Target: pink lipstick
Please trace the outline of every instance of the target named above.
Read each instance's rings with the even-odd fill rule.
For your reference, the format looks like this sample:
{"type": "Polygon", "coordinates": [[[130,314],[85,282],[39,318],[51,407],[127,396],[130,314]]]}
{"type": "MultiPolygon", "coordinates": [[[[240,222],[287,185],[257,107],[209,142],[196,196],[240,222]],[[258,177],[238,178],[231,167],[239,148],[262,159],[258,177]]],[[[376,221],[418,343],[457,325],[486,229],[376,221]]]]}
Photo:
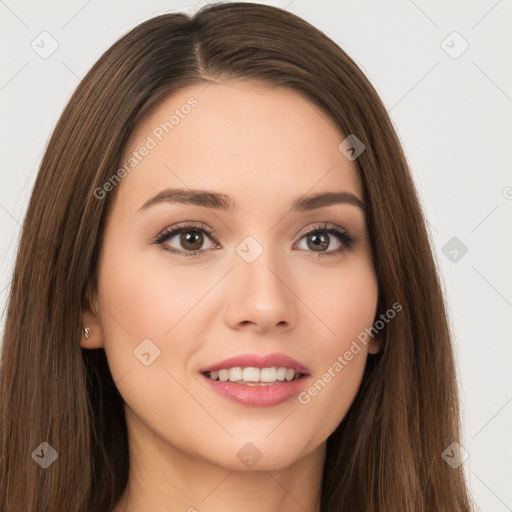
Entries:
{"type": "Polygon", "coordinates": [[[268,355],[246,354],[226,359],[201,369],[202,376],[211,389],[220,395],[235,402],[254,407],[267,407],[277,405],[297,395],[305,386],[309,373],[305,365],[290,357],[280,353],[273,353],[268,355]]]}

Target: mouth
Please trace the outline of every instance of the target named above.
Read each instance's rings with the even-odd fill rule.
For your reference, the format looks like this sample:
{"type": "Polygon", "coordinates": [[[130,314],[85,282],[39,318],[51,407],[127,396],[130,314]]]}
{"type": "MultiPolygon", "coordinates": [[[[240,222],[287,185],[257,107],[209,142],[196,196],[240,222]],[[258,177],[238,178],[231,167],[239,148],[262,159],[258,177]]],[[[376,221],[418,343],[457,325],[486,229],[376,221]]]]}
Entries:
{"type": "Polygon", "coordinates": [[[269,408],[290,401],[300,393],[307,385],[310,375],[287,367],[267,367],[263,368],[253,367],[231,367],[218,370],[203,371],[200,373],[206,385],[216,394],[231,402],[248,407],[269,408]]]}
{"type": "Polygon", "coordinates": [[[252,353],[235,356],[205,367],[200,370],[204,383],[214,392],[224,398],[245,406],[256,407],[271,407],[290,400],[301,392],[305,387],[310,376],[309,369],[296,359],[281,353],[276,352],[264,355],[252,353]]]}
{"type": "Polygon", "coordinates": [[[269,367],[265,368],[251,367],[232,367],[218,370],[208,371],[202,372],[206,377],[214,381],[221,382],[228,382],[241,385],[250,386],[268,386],[277,385],[298,380],[309,374],[298,371],[292,368],[282,367],[269,367]]]}

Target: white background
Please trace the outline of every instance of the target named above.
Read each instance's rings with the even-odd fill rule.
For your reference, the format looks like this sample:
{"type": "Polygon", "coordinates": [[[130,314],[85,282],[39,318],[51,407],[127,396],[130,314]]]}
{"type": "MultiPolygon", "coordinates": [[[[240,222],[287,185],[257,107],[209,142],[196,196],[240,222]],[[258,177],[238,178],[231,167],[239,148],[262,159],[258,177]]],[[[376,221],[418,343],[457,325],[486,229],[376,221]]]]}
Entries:
{"type": "MultiPolygon", "coordinates": [[[[423,0],[367,1],[284,1],[264,2],[289,9],[322,30],[337,43],[359,64],[383,99],[401,139],[428,218],[432,242],[442,274],[454,330],[463,410],[464,446],[470,455],[464,464],[475,500],[484,512],[512,510],[512,430],[511,323],[512,297],[511,263],[512,157],[512,90],[511,53],[512,0],[429,2],[423,0]],[[442,247],[455,235],[469,250],[455,262],[443,254],[442,247]],[[465,43],[451,32],[457,31],[470,47],[454,59],[444,49],[456,54],[465,43]]],[[[1,73],[0,80],[1,124],[0,252],[2,260],[0,275],[0,306],[4,312],[21,224],[44,149],[54,125],[77,84],[102,53],[124,33],[154,15],[173,10],[192,13],[205,2],[92,0],[49,2],[0,0],[1,73]],[[58,49],[45,60],[31,48],[31,44],[45,30],[58,42],[58,49]]],[[[0,322],[3,331],[5,312],[0,322]]]]}

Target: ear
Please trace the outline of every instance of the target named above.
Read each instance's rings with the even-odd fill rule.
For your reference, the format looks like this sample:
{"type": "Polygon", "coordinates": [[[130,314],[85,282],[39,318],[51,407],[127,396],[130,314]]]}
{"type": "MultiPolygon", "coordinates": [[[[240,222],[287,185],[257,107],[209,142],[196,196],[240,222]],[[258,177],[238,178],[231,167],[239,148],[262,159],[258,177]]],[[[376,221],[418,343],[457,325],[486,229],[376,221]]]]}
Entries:
{"type": "Polygon", "coordinates": [[[368,344],[368,353],[374,355],[378,353],[382,348],[382,332],[380,331],[374,336],[368,344]]]}
{"type": "Polygon", "coordinates": [[[99,315],[99,304],[95,295],[91,297],[87,290],[82,301],[82,329],[88,328],[90,330],[88,339],[82,331],[81,336],[80,346],[85,349],[91,349],[104,348],[104,334],[103,329],[99,315]]]}

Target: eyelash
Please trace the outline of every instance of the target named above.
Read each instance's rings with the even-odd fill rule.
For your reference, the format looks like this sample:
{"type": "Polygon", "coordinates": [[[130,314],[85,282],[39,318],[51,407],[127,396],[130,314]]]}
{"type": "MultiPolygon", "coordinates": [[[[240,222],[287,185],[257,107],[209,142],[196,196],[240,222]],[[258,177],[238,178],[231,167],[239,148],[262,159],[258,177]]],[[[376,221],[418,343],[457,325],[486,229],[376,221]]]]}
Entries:
{"type": "MultiPolygon", "coordinates": [[[[164,242],[175,235],[188,230],[205,233],[217,244],[217,236],[215,231],[202,223],[200,226],[192,224],[186,224],[179,226],[168,228],[154,238],[153,244],[161,245],[163,249],[174,254],[183,255],[187,257],[199,255],[207,250],[189,251],[185,251],[170,249],[164,246],[164,242]]],[[[335,225],[331,224],[329,228],[327,227],[328,223],[326,222],[321,226],[317,226],[308,231],[301,236],[300,240],[308,235],[314,234],[327,233],[334,235],[343,244],[340,248],[326,252],[321,252],[309,251],[314,253],[319,257],[338,255],[346,250],[351,250],[355,240],[347,231],[335,225]]]]}

